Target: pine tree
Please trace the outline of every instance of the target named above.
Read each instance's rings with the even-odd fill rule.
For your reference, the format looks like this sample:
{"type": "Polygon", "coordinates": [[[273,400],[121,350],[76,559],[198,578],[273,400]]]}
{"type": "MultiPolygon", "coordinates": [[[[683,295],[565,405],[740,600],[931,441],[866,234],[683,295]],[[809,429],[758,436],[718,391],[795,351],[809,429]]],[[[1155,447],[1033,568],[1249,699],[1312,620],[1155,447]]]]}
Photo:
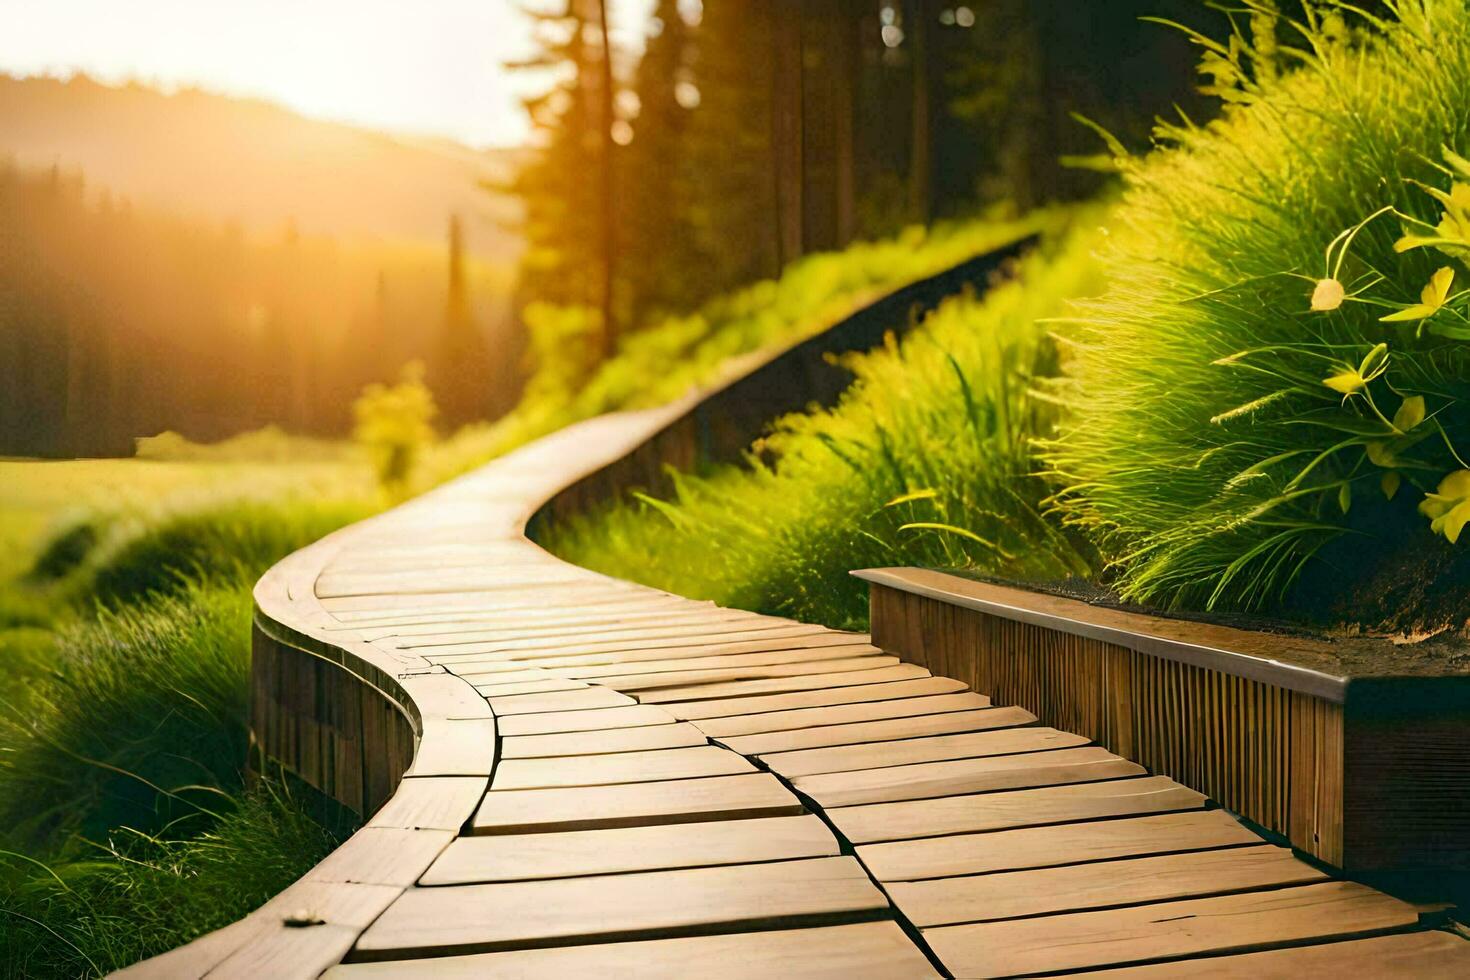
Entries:
{"type": "Polygon", "coordinates": [[[618,220],[624,234],[623,272],[631,297],[633,324],[647,322],[661,313],[688,311],[706,297],[689,269],[699,259],[691,217],[698,204],[700,176],[692,169],[688,155],[690,127],[704,97],[698,79],[701,27],[677,0],[658,0],[645,49],[631,83],[638,107],[631,143],[624,152],[627,163],[622,170],[626,187],[618,220]]]}
{"type": "Polygon", "coordinates": [[[538,145],[531,159],[519,170],[511,186],[524,202],[527,248],[521,265],[522,293],[532,300],[597,308],[605,312],[599,353],[610,350],[614,325],[606,315],[614,294],[612,247],[615,242],[608,188],[615,183],[610,126],[612,56],[603,21],[605,0],[567,0],[558,10],[524,10],[534,23],[534,35],[541,51],[534,57],[506,67],[539,70],[562,68],[562,80],[545,92],[526,100],[538,145]]]}
{"type": "Polygon", "coordinates": [[[459,217],[450,217],[448,233],[447,297],[442,332],[436,349],[429,381],[440,407],[440,415],[447,426],[452,428],[484,418],[489,398],[488,386],[493,382],[488,348],[484,337],[475,321],[465,270],[463,235],[459,217]]]}

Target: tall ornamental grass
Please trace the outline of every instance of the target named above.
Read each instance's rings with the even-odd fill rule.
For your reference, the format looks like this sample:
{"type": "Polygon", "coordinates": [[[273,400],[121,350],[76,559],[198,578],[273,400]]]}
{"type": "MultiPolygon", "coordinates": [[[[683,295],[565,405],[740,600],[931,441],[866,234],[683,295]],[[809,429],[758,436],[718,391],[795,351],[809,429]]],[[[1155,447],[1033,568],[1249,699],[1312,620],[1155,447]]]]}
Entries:
{"type": "Polygon", "coordinates": [[[1308,2],[1302,20],[1289,20],[1263,1],[1245,0],[1237,35],[1220,44],[1200,37],[1206,71],[1228,107],[1216,123],[1164,127],[1165,148],[1126,166],[1128,189],[1103,255],[1109,291],[1082,306],[1068,354],[1068,418],[1045,457],[1063,489],[1053,502],[1068,522],[1101,544],[1123,597],[1168,606],[1255,608],[1277,604],[1302,579],[1328,597],[1396,553],[1448,553],[1470,509],[1470,324],[1465,313],[1470,226],[1470,8],[1464,0],[1391,0],[1382,19],[1343,4],[1308,2]]]}
{"type": "Polygon", "coordinates": [[[866,589],[847,574],[851,568],[900,564],[962,566],[1047,580],[1086,574],[1087,552],[1040,513],[1048,491],[1032,453],[1033,440],[1053,434],[1058,408],[1040,391],[1057,373],[1057,350],[1045,321],[1064,312],[1067,298],[1091,293],[1100,286],[1089,234],[1075,233],[1050,242],[982,296],[961,295],[946,302],[903,340],[843,360],[856,379],[834,409],[782,418],[744,466],[729,466],[705,478],[676,473],[672,499],[639,496],[546,531],[542,542],[569,561],[690,596],[836,625],[860,627],[866,622],[866,589]]]}

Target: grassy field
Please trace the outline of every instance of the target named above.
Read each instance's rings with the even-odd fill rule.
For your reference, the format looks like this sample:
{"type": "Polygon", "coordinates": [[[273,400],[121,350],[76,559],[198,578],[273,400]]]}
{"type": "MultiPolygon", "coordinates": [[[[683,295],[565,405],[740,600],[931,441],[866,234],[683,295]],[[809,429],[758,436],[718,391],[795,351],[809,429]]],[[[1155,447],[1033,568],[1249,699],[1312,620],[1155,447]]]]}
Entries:
{"type": "Polygon", "coordinates": [[[191,503],[229,496],[277,497],[283,495],[310,496],[328,489],[334,493],[345,487],[366,494],[372,490],[372,473],[366,462],[276,462],[122,459],[74,460],[28,460],[0,459],[0,582],[9,582],[27,570],[47,536],[66,524],[100,514],[123,514],[187,508],[191,503]]]}
{"type": "Polygon", "coordinates": [[[208,452],[201,458],[0,462],[0,849],[0,977],[97,976],[231,922],[301,875],[351,829],[351,821],[273,773],[247,790],[243,772],[247,743],[250,587],[261,572],[281,556],[382,505],[368,462],[347,450],[288,446],[261,459],[237,452],[208,452]]]}

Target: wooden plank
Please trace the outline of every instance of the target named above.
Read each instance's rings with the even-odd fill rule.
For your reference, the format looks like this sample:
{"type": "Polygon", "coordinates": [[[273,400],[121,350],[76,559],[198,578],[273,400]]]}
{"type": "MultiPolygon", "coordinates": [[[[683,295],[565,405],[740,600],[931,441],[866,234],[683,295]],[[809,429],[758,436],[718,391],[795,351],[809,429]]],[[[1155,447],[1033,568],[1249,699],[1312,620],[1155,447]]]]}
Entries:
{"type": "Polygon", "coordinates": [[[447,665],[473,663],[484,669],[514,669],[529,665],[557,671],[568,667],[640,663],[699,657],[720,657],[786,650],[806,650],[838,647],[862,650],[876,649],[865,638],[856,638],[853,634],[830,633],[798,636],[794,638],[708,644],[700,646],[668,647],[645,649],[613,650],[591,654],[565,655],[560,652],[535,655],[520,653],[492,653],[463,656],[430,655],[425,659],[447,665]]]}
{"type": "Polygon", "coordinates": [[[804,811],[799,801],[770,774],[753,774],[569,789],[509,790],[488,794],[473,817],[472,834],[501,834],[562,831],[799,814],[804,811]]]}
{"type": "Polygon", "coordinates": [[[673,724],[675,720],[671,714],[653,706],[630,705],[601,709],[551,712],[503,717],[497,718],[497,727],[503,738],[521,735],[565,734],[569,733],[673,724]]]}
{"type": "Polygon", "coordinates": [[[867,922],[847,925],[575,946],[336,966],[324,975],[329,980],[382,980],[431,976],[439,980],[564,980],[575,977],[636,977],[642,980],[734,980],[751,977],[777,977],[786,980],[847,980],[858,976],[883,980],[932,980],[938,974],[898,926],[891,922],[867,922]]]}
{"type": "Polygon", "coordinates": [[[1104,966],[1357,936],[1416,925],[1418,916],[1411,906],[1356,883],[1334,882],[1286,889],[1003,922],[942,927],[925,931],[924,936],[944,964],[959,977],[1002,977],[1104,966]]]}
{"type": "MultiPolygon", "coordinates": [[[[819,636],[843,636],[820,626],[792,624],[783,628],[736,632],[727,632],[714,627],[702,634],[644,639],[619,639],[567,641],[556,637],[514,642],[478,642],[436,648],[438,656],[457,655],[471,656],[488,655],[501,655],[508,659],[524,660],[547,656],[565,657],[636,651],[677,650],[680,656],[697,656],[710,647],[731,647],[753,644],[762,649],[780,648],[781,644],[795,643],[804,638],[819,636]]],[[[860,642],[868,642],[865,636],[860,642]]]]}
{"type": "Polygon", "coordinates": [[[487,780],[484,776],[472,777],[431,776],[406,778],[402,781],[392,797],[375,813],[365,826],[407,829],[457,830],[464,824],[486,791],[487,780]]]}
{"type": "Polygon", "coordinates": [[[461,675],[474,684],[475,690],[487,699],[526,694],[553,693],[585,689],[589,686],[584,682],[552,675],[543,675],[540,679],[519,681],[508,683],[498,683],[498,675],[472,674],[461,675]],[[492,683],[482,683],[490,679],[497,681],[492,683]]]}
{"type": "Polygon", "coordinates": [[[1147,855],[1244,846],[1261,843],[1261,838],[1221,810],[1170,813],[1117,820],[1070,824],[874,844],[857,848],[858,855],[879,880],[887,882],[1048,867],[1147,855]]]}
{"type": "Polygon", "coordinates": [[[304,875],[301,880],[307,882],[329,883],[338,882],[390,885],[407,887],[415,883],[456,837],[454,830],[407,830],[395,828],[365,827],[357,832],[304,875]]]}
{"type": "Polygon", "coordinates": [[[397,635],[397,630],[431,629],[440,625],[505,624],[540,622],[549,624],[572,623],[604,623],[621,618],[624,612],[657,614],[665,610],[681,609],[691,601],[654,592],[642,597],[632,594],[609,600],[588,600],[579,598],[574,605],[549,611],[543,602],[540,606],[530,605],[521,609],[491,608],[466,608],[426,613],[393,611],[383,612],[373,609],[335,612],[332,617],[338,622],[322,627],[328,630],[349,630],[369,633],[391,630],[383,636],[397,635]]]}
{"type": "Polygon", "coordinates": [[[763,762],[775,771],[791,778],[822,773],[850,771],[947,760],[1044,751],[1087,745],[1088,739],[1041,726],[915,738],[900,741],[829,747],[763,755],[763,762]]]}
{"type": "Polygon", "coordinates": [[[272,907],[262,918],[268,927],[254,934],[229,956],[209,970],[207,975],[223,979],[256,980],[261,977],[285,978],[317,976],[328,967],[341,961],[363,929],[403,893],[399,887],[381,885],[337,883],[328,885],[294,886],[272,903],[272,907]],[[304,928],[287,925],[287,918],[303,910],[321,920],[319,924],[304,928]],[[289,905],[279,901],[291,893],[300,904],[289,905]],[[314,902],[309,898],[314,889],[322,896],[314,902]]]}
{"type": "Polygon", "coordinates": [[[496,726],[493,718],[429,718],[424,720],[422,736],[411,767],[406,774],[413,777],[432,776],[489,776],[495,764],[496,726]]]}
{"type": "Polygon", "coordinates": [[[491,784],[492,793],[500,791],[556,787],[591,786],[718,776],[756,771],[755,766],[741,755],[715,746],[695,747],[545,759],[503,760],[497,768],[491,784]]]}
{"type": "Polygon", "coordinates": [[[721,743],[744,754],[761,755],[817,748],[883,742],[946,734],[954,734],[1026,726],[1036,722],[1036,715],[1019,707],[1003,707],[848,724],[834,724],[791,731],[721,738],[721,743]]]}
{"type": "Polygon", "coordinates": [[[578,632],[548,627],[543,629],[523,628],[511,636],[504,630],[482,630],[416,638],[399,645],[398,649],[410,649],[421,652],[462,647],[471,644],[488,652],[569,648],[580,648],[588,644],[627,643],[627,649],[636,649],[645,641],[680,638],[730,637],[734,640],[761,638],[757,634],[773,633],[783,637],[813,632],[823,628],[796,624],[789,620],[745,614],[744,616],[713,618],[706,616],[690,622],[670,624],[656,620],[649,624],[620,626],[611,624],[578,632]]]}
{"type": "Polygon", "coordinates": [[[501,759],[522,759],[594,755],[707,745],[708,741],[705,735],[692,724],[679,723],[587,732],[506,737],[502,739],[500,749],[501,759]]]}
{"type": "Polygon", "coordinates": [[[667,709],[674,717],[694,721],[826,706],[881,702],[897,699],[962,692],[969,690],[963,682],[946,677],[929,677],[915,680],[874,684],[848,688],[831,688],[761,697],[734,697],[668,705],[667,709]]]}
{"type": "Polygon", "coordinates": [[[848,856],[795,861],[557,880],[411,889],[395,902],[360,936],[352,958],[366,960],[413,955],[510,949],[579,942],[634,940],[710,931],[818,924],[842,918],[880,915],[889,904],[856,861],[848,856]]]}
{"type": "MultiPolygon", "coordinates": [[[[344,597],[319,598],[321,607],[334,614],[367,611],[377,614],[388,611],[407,616],[473,609],[509,608],[513,605],[536,609],[537,592],[544,608],[544,594],[550,586],[533,586],[518,597],[490,590],[432,594],[409,593],[364,595],[344,597]]],[[[604,583],[568,582],[555,587],[555,591],[569,603],[579,603],[591,600],[617,601],[635,593],[639,586],[609,586],[604,583]]]]}
{"type": "MultiPolygon", "coordinates": [[[[737,610],[711,607],[703,609],[685,610],[668,608],[647,612],[617,612],[592,619],[568,622],[551,617],[527,616],[504,622],[461,622],[437,626],[429,625],[413,628],[413,632],[399,635],[405,644],[433,645],[444,642],[514,640],[560,637],[672,635],[660,631],[723,628],[737,629],[742,625],[757,626],[790,621],[737,610]]],[[[415,648],[404,645],[400,649],[415,648]]]]}
{"type": "Polygon", "coordinates": [[[558,833],[460,838],[449,845],[418,882],[430,886],[571,877],[783,860],[838,855],[840,846],[824,822],[816,815],[806,815],[558,833]]]}
{"type": "Polygon", "coordinates": [[[557,667],[558,673],[584,680],[594,680],[624,675],[661,674],[679,671],[724,670],[752,667],[799,664],[879,655],[883,653],[876,647],[866,644],[847,646],[826,646],[767,651],[745,654],[730,654],[714,656],[586,666],[557,667]]]}
{"type": "MultiPolygon", "coordinates": [[[[202,977],[224,963],[232,963],[231,972],[239,976],[238,964],[255,962],[262,954],[274,961],[282,943],[305,940],[289,952],[300,959],[272,964],[278,969],[257,976],[310,978],[340,960],[362,929],[403,891],[393,886],[297,881],[245,917],[174,949],[108,975],[133,980],[174,980],[181,977],[202,977]],[[324,923],[306,930],[285,927],[284,918],[304,908],[312,911],[324,923]]],[[[7,964],[17,975],[24,976],[20,963],[7,964]]]]}
{"type": "Polygon", "coordinates": [[[974,710],[992,706],[990,698],[984,695],[971,693],[904,698],[893,700],[768,712],[704,720],[699,727],[709,736],[718,738],[795,730],[809,727],[864,722],[974,710]]]}
{"type": "Polygon", "coordinates": [[[608,708],[635,704],[631,698],[610,689],[599,687],[588,687],[580,690],[539,694],[525,694],[490,698],[489,702],[498,719],[507,716],[520,714],[571,711],[608,708]]]}
{"type": "Polygon", "coordinates": [[[599,684],[625,692],[645,692],[687,687],[691,685],[711,686],[735,682],[770,679],[783,683],[791,680],[821,685],[821,679],[828,676],[844,677],[884,669],[892,669],[901,662],[895,656],[866,655],[858,657],[809,662],[663,672],[643,674],[623,674],[603,676],[595,680],[599,684]]]}
{"type": "Polygon", "coordinates": [[[1099,980],[1198,980],[1205,978],[1248,977],[1257,980],[1300,980],[1317,977],[1351,976],[1355,980],[1461,980],[1470,974],[1470,943],[1450,933],[1436,931],[1389,935],[1365,939],[1234,955],[1180,961],[1074,975],[1099,980]]]}
{"type": "Polygon", "coordinates": [[[1149,813],[1203,808],[1205,797],[1162,776],[916,801],[839,808],[829,812],[827,817],[855,844],[1015,828],[1149,813]]]}
{"type": "Polygon", "coordinates": [[[983,922],[1251,891],[1326,881],[1327,874],[1295,858],[1290,849],[1263,844],[1251,847],[1140,858],[1008,873],[889,883],[885,886],[893,901],[914,924],[922,928],[969,922],[983,922]]]}
{"type": "Polygon", "coordinates": [[[1049,752],[958,760],[800,777],[793,781],[796,789],[825,808],[932,798],[1142,776],[1146,770],[1097,746],[1049,752]]]}
{"type": "Polygon", "coordinates": [[[901,665],[870,670],[799,677],[738,681],[662,689],[638,694],[639,703],[664,703],[782,693],[848,686],[869,685],[928,677],[930,672],[910,663],[901,665]]]}

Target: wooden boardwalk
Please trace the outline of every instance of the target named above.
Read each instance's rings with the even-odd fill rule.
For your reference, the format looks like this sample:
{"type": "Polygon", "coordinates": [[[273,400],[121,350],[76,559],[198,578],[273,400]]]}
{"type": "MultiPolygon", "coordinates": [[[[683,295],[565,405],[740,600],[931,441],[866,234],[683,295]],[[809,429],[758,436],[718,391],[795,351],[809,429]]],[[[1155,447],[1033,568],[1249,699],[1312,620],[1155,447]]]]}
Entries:
{"type": "Polygon", "coordinates": [[[1417,908],[1359,884],[1341,882],[1262,839],[1197,793],[1070,734],[873,646],[867,637],[714,606],[607,578],[556,560],[523,537],[526,518],[557,490],[643,442],[680,408],[597,418],[554,435],[385,515],[340,533],[286,561],[256,591],[262,618],[394,675],[422,712],[423,737],[412,768],[391,800],[336,854],[254,916],[130,971],[139,975],[395,977],[992,977],[1136,969],[1106,976],[1313,976],[1348,967],[1358,976],[1470,977],[1470,943],[1425,925],[1417,908]]]}

